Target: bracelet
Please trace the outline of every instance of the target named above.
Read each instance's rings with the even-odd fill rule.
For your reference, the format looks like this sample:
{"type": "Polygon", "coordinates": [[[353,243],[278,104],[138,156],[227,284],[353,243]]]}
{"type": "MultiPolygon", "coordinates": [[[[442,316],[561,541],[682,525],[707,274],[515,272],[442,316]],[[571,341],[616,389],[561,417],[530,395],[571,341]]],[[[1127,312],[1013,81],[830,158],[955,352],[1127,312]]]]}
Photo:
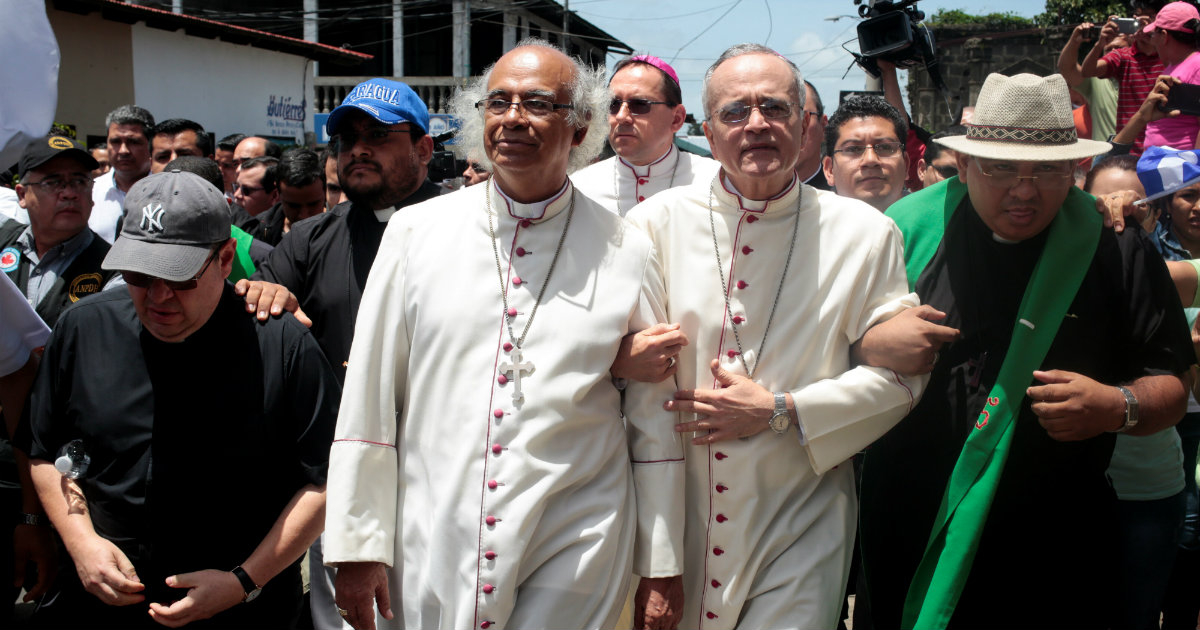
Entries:
{"type": "Polygon", "coordinates": [[[22,513],[21,518],[21,524],[35,526],[48,526],[49,524],[45,516],[28,513],[22,513]]]}

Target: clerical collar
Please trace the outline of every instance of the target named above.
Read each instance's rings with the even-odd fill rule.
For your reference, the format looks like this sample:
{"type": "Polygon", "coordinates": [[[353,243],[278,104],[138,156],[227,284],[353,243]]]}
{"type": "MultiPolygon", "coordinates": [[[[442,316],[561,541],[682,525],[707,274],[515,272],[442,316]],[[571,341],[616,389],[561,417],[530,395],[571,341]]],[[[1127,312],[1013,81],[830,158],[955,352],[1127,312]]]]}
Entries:
{"type": "Polygon", "coordinates": [[[641,166],[633,164],[621,157],[617,156],[619,163],[631,170],[636,177],[649,177],[655,175],[661,175],[672,172],[673,169],[678,160],[678,152],[672,143],[664,154],[657,159],[648,164],[641,166]]]}
{"type": "Polygon", "coordinates": [[[798,191],[798,178],[794,170],[793,176],[787,187],[775,196],[765,200],[754,200],[745,198],[737,189],[722,169],[720,173],[719,185],[714,184],[714,191],[722,200],[732,204],[736,203],[741,211],[760,213],[786,206],[790,208],[792,196],[798,191]]]}
{"type": "Polygon", "coordinates": [[[394,205],[390,207],[373,211],[378,221],[385,224],[397,210],[394,205]]]}
{"type": "Polygon", "coordinates": [[[517,202],[510,197],[497,185],[492,187],[496,192],[500,201],[507,208],[507,212],[513,219],[530,219],[535,221],[550,218],[566,207],[569,197],[570,181],[568,177],[562,187],[556,194],[545,200],[528,203],[517,202]]]}

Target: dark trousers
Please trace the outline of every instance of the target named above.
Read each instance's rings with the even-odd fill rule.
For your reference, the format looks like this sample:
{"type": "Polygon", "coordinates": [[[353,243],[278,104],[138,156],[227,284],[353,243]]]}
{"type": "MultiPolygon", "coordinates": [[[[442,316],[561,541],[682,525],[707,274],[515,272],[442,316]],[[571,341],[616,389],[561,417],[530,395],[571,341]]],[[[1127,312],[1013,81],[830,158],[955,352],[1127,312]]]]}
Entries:
{"type": "Polygon", "coordinates": [[[1117,577],[1119,598],[1115,612],[1114,627],[1132,630],[1157,630],[1159,626],[1159,614],[1177,552],[1185,505],[1185,490],[1165,499],[1139,501],[1119,501],[1117,505],[1117,518],[1120,530],[1117,560],[1118,566],[1117,577]]]}

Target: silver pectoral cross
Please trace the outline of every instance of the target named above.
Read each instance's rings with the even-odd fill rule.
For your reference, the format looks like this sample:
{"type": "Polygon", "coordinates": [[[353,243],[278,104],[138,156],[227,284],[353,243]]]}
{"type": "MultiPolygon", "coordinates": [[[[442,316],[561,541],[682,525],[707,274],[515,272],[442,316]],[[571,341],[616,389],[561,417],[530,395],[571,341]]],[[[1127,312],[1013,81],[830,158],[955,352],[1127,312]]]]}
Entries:
{"type": "Polygon", "coordinates": [[[523,393],[521,387],[523,373],[532,373],[534,366],[531,362],[523,361],[523,359],[520,347],[514,347],[510,354],[511,362],[502,363],[499,367],[500,372],[504,374],[513,384],[514,388],[512,394],[513,402],[520,402],[523,398],[523,393]]]}

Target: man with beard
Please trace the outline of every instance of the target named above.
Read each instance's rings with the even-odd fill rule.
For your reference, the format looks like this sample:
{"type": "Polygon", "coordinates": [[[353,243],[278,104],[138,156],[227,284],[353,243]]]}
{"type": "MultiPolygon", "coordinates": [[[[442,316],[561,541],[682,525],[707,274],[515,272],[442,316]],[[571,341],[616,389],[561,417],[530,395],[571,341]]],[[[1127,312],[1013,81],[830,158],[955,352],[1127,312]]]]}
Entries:
{"type": "MultiPolygon", "coordinates": [[[[257,304],[262,318],[270,301],[261,281],[283,285],[297,297],[300,306],[312,321],[312,331],[341,382],[344,378],[362,292],[389,218],[399,209],[438,196],[441,189],[425,177],[434,146],[428,134],[429,115],[425,104],[406,84],[374,78],[358,85],[330,115],[326,127],[337,149],[338,181],[350,201],[293,226],[252,279],[238,283],[239,292],[245,292],[251,309],[257,304]]],[[[321,628],[339,622],[333,607],[330,583],[324,576],[319,540],[310,553],[313,581],[312,609],[314,620],[321,628]]]]}

